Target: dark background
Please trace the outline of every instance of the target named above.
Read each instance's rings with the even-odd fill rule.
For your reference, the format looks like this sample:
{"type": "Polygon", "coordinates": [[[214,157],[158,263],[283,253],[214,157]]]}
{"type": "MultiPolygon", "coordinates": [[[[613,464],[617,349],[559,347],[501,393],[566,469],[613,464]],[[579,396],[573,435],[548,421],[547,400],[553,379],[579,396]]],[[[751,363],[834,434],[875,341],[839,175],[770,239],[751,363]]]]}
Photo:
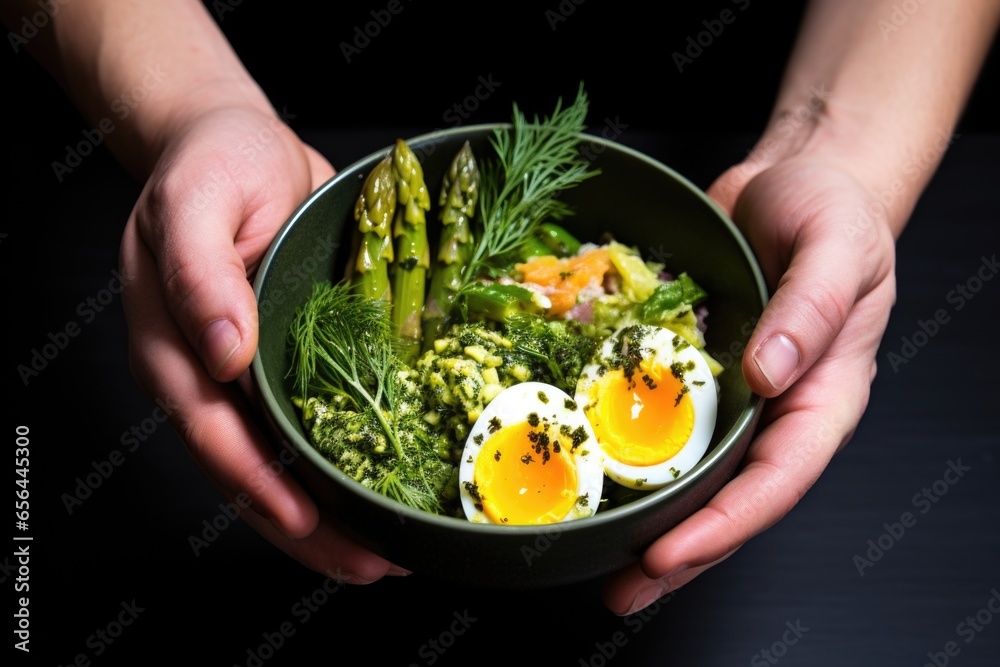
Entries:
{"type": "MultiPolygon", "coordinates": [[[[777,664],[790,665],[923,665],[933,655],[954,665],[996,665],[1000,649],[1000,619],[985,605],[1000,587],[1000,521],[995,334],[1000,282],[989,282],[959,310],[947,297],[956,284],[965,284],[997,250],[998,105],[986,95],[997,76],[993,55],[941,167],[898,246],[899,297],[884,342],[869,409],[852,442],[787,518],[669,600],[627,620],[610,615],[599,602],[599,581],[532,593],[469,590],[414,576],[334,592],[305,623],[294,605],[321,588],[324,579],[293,562],[237,521],[195,555],[188,541],[219,515],[221,498],[191,462],[170,427],[162,424],[131,453],[121,437],[156,414],[130,378],[119,296],[88,321],[79,306],[113,286],[121,228],[140,190],[102,146],[60,182],[51,168],[91,128],[28,55],[10,51],[1,56],[7,124],[0,266],[4,288],[6,357],[4,418],[12,489],[15,424],[30,426],[31,554],[30,571],[31,655],[38,664],[69,664],[82,653],[94,664],[243,664],[285,622],[296,630],[263,665],[355,662],[345,651],[378,665],[500,663],[671,665],[777,664]],[[15,369],[71,322],[81,330],[27,387],[15,369]],[[892,368],[888,360],[940,308],[950,319],[909,363],[892,368]],[[917,519],[861,577],[854,561],[909,510],[917,519]],[[923,513],[913,499],[959,460],[969,470],[923,513]],[[118,450],[123,459],[70,514],[63,499],[118,450]],[[97,638],[132,600],[142,611],[112,644],[97,638]],[[428,648],[448,630],[457,613],[477,620],[442,654],[428,648]],[[809,630],[771,663],[763,656],[796,624],[809,630]],[[982,630],[960,634],[960,624],[979,613],[982,630]],[[956,641],[957,656],[942,653],[948,641],[956,641]]],[[[507,121],[513,100],[530,113],[547,113],[558,96],[572,96],[583,79],[591,96],[590,127],[598,132],[609,117],[626,126],[619,139],[668,164],[703,187],[746,152],[766,120],[799,17],[798,3],[693,3],[659,6],[657,16],[627,4],[588,0],[552,29],[544,11],[559,11],[555,1],[523,10],[409,2],[349,64],[339,47],[388,3],[317,7],[245,1],[235,6],[209,3],[222,27],[276,107],[285,110],[291,125],[341,167],[403,136],[451,125],[447,111],[473,93],[482,76],[500,84],[463,122],[507,121]],[[681,73],[670,59],[725,9],[737,17],[681,73]]],[[[13,608],[17,575],[13,540],[0,551],[0,586],[13,608]]]]}

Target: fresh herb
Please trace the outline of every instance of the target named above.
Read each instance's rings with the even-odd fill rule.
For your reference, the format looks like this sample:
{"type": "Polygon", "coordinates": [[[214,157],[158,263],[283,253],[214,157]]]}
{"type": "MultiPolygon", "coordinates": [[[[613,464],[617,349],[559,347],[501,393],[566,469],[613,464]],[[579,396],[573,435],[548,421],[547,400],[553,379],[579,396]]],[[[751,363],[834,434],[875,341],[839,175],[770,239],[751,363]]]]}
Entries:
{"type": "Polygon", "coordinates": [[[574,321],[547,320],[537,315],[521,314],[505,322],[507,333],[514,343],[514,348],[532,359],[536,379],[553,385],[568,393],[574,393],[583,368],[590,360],[600,341],[583,333],[581,323],[574,321]]]}
{"type": "MultiPolygon", "coordinates": [[[[347,397],[355,409],[370,407],[380,412],[393,409],[398,382],[392,381],[395,360],[387,318],[389,303],[348,290],[343,284],[315,283],[309,300],[296,312],[290,331],[292,346],[292,373],[296,393],[305,400],[313,395],[334,395],[347,397]]],[[[395,431],[383,415],[383,425],[398,454],[399,446],[395,431]]]]}
{"type": "Polygon", "coordinates": [[[529,120],[515,103],[511,126],[496,129],[490,141],[496,152],[496,159],[482,161],[479,199],[481,229],[471,258],[465,268],[459,294],[484,273],[502,268],[498,263],[515,251],[545,220],[560,220],[572,214],[571,207],[559,197],[563,192],[598,174],[580,155],[578,146],[589,106],[587,95],[581,82],[575,101],[565,108],[560,97],[551,116],[529,120]]]}
{"type": "Polygon", "coordinates": [[[622,328],[618,333],[613,348],[613,352],[608,363],[612,369],[621,369],[630,389],[635,387],[634,374],[640,370],[646,348],[641,345],[650,332],[650,328],[642,325],[633,325],[622,328]]]}
{"type": "Polygon", "coordinates": [[[475,508],[481,512],[484,508],[482,502],[482,497],[479,491],[478,485],[472,482],[467,482],[463,483],[466,490],[473,500],[475,508]]]}
{"type": "Polygon", "coordinates": [[[428,445],[426,433],[420,426],[423,412],[412,399],[400,372],[403,368],[395,354],[389,320],[389,302],[361,294],[345,284],[315,283],[309,300],[296,312],[290,331],[292,350],[291,374],[297,395],[305,404],[311,397],[328,400],[345,411],[362,415],[375,421],[389,447],[362,447],[356,453],[358,457],[370,460],[378,473],[369,483],[375,490],[406,505],[429,511],[439,511],[441,506],[438,495],[447,471],[442,468],[440,459],[428,445]]]}
{"type": "MultiPolygon", "coordinates": [[[[533,445],[534,452],[541,455],[543,464],[547,463],[551,456],[550,449],[551,440],[545,432],[532,431],[527,434],[528,439],[533,445]]],[[[555,450],[558,454],[559,449],[555,450]]]]}
{"type": "Polygon", "coordinates": [[[679,405],[685,394],[689,393],[690,389],[687,385],[683,385],[681,390],[678,393],[675,399],[674,406],[675,408],[679,405]]]}

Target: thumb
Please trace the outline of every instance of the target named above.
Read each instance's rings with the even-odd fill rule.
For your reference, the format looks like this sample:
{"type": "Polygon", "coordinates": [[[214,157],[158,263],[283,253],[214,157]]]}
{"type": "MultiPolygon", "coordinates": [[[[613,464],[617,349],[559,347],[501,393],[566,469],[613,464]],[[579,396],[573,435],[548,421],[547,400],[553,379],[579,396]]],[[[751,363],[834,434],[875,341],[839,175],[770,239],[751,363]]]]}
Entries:
{"type": "MultiPolygon", "coordinates": [[[[177,183],[177,176],[170,175],[162,179],[151,178],[135,213],[138,229],[155,257],[165,299],[173,317],[212,378],[224,382],[237,378],[251,363],[257,344],[257,311],[254,293],[247,277],[247,268],[235,242],[246,212],[235,187],[191,187],[189,182],[177,183]]],[[[198,170],[197,175],[225,173],[198,170]]],[[[213,183],[195,177],[191,182],[213,183]]]]}
{"type": "MultiPolygon", "coordinates": [[[[846,179],[802,169],[785,171],[773,169],[750,182],[736,203],[735,218],[740,218],[751,245],[757,249],[763,271],[774,289],[747,346],[743,361],[743,373],[751,389],[767,398],[782,393],[832,347],[852,311],[879,285],[885,283],[892,272],[892,240],[885,225],[874,224],[865,229],[858,228],[854,203],[864,201],[861,193],[846,179]],[[824,187],[810,191],[809,183],[824,182],[824,187]]],[[[838,352],[849,352],[872,345],[874,341],[857,339],[838,347],[838,352]]]]}
{"type": "Polygon", "coordinates": [[[736,206],[737,200],[749,182],[767,167],[763,163],[746,160],[730,167],[719,176],[705,191],[707,195],[717,203],[731,217],[736,206]]]}

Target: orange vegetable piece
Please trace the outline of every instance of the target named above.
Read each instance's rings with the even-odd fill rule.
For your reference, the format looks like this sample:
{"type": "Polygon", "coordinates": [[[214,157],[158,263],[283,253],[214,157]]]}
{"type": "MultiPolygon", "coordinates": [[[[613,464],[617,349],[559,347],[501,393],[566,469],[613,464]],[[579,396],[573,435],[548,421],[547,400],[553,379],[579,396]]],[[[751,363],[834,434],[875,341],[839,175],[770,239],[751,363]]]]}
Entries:
{"type": "Polygon", "coordinates": [[[572,257],[560,258],[551,255],[535,257],[524,263],[517,264],[515,268],[523,276],[523,282],[539,285],[552,304],[548,313],[554,315],[560,315],[571,309],[577,302],[580,291],[596,280],[597,285],[602,283],[605,275],[612,267],[606,248],[601,247],[590,249],[572,257]]]}

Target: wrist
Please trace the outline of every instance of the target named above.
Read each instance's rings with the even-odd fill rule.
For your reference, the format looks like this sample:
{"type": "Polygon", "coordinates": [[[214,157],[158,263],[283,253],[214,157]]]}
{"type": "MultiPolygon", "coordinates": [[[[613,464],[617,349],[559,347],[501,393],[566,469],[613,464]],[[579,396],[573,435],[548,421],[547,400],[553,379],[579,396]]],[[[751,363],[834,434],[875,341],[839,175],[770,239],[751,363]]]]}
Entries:
{"type": "Polygon", "coordinates": [[[848,175],[869,195],[869,205],[857,214],[866,220],[884,220],[895,238],[899,236],[920,196],[952,140],[952,126],[942,122],[939,127],[923,127],[918,130],[893,125],[892,117],[882,113],[877,102],[866,103],[848,102],[821,84],[801,88],[802,94],[781,97],[764,132],[746,160],[757,171],[791,159],[807,163],[827,165],[848,175]]]}
{"type": "Polygon", "coordinates": [[[238,76],[221,76],[214,78],[187,80],[164,94],[162,100],[138,110],[131,124],[131,130],[141,149],[134,167],[141,177],[147,176],[167,147],[179,140],[186,134],[189,128],[201,118],[222,110],[231,109],[241,109],[267,116],[276,117],[276,113],[264,94],[252,80],[238,76]]]}
{"type": "Polygon", "coordinates": [[[91,0],[86,3],[69,3],[53,17],[51,29],[32,44],[35,54],[60,83],[92,127],[99,128],[106,136],[108,147],[129,171],[141,179],[147,177],[166,146],[196,118],[219,108],[249,108],[273,115],[269,102],[241,62],[200,0],[178,0],[168,3],[131,3],[125,8],[115,0],[91,0]]]}

